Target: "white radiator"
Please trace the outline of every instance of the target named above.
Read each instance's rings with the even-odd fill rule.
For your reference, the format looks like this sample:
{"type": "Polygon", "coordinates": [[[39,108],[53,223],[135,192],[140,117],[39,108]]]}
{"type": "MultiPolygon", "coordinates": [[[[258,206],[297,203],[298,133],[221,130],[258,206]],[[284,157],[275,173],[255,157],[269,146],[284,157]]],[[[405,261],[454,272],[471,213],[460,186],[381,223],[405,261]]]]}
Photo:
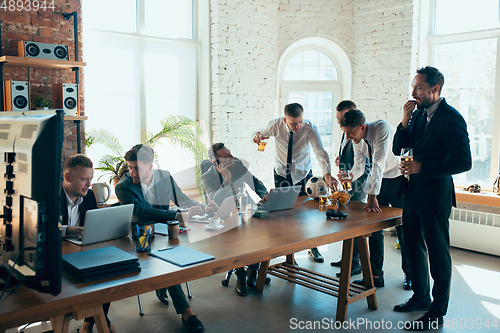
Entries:
{"type": "Polygon", "coordinates": [[[490,254],[500,256],[500,215],[463,209],[453,208],[450,217],[450,236],[451,246],[457,247],[490,254]]]}

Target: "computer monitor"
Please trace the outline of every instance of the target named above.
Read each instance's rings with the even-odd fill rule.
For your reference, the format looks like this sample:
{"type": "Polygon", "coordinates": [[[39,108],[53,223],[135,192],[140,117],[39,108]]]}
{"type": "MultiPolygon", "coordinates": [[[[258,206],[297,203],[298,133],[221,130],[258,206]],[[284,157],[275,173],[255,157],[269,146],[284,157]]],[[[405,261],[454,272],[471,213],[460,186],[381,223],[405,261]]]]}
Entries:
{"type": "Polygon", "coordinates": [[[0,174],[5,174],[4,180],[0,180],[0,206],[3,213],[0,225],[0,265],[7,270],[13,270],[13,276],[28,287],[46,293],[57,295],[61,290],[61,234],[60,230],[59,193],[61,186],[61,174],[63,131],[63,110],[49,110],[47,111],[12,112],[0,112],[0,174]]]}

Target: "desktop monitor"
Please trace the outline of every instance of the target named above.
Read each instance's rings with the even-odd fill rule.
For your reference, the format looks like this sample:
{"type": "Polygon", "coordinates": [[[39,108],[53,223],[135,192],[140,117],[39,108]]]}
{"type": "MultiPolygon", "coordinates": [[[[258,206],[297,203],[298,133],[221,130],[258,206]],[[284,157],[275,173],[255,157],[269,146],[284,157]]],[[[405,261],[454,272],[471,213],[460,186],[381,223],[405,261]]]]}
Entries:
{"type": "Polygon", "coordinates": [[[0,208],[3,213],[0,225],[0,265],[8,271],[12,270],[14,277],[28,287],[46,293],[57,295],[61,290],[61,242],[59,202],[59,193],[61,186],[61,171],[63,132],[63,110],[49,110],[47,111],[12,112],[0,112],[0,174],[4,174],[4,179],[0,181],[0,208]]]}

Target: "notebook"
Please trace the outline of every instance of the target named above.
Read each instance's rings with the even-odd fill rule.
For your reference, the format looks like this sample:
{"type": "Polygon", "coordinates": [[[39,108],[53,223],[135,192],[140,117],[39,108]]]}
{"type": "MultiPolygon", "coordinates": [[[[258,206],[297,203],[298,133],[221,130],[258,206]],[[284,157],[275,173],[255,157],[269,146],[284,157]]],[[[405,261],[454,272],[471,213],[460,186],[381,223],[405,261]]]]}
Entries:
{"type": "Polygon", "coordinates": [[[109,240],[128,236],[130,229],[134,205],[132,204],[89,210],[86,212],[83,235],[80,237],[72,237],[64,238],[68,241],[78,245],[86,245],[109,240]]]}
{"type": "Polygon", "coordinates": [[[270,212],[284,210],[293,208],[296,202],[301,189],[300,185],[295,186],[274,188],[269,191],[268,199],[266,203],[267,205],[263,209],[270,212]]]}
{"type": "Polygon", "coordinates": [[[177,246],[172,248],[168,248],[165,250],[161,250],[150,252],[149,255],[166,261],[176,265],[182,267],[214,259],[215,257],[211,255],[182,246],[177,246]]]}
{"type": "MultiPolygon", "coordinates": [[[[222,203],[215,215],[215,217],[224,218],[230,215],[236,206],[236,204],[237,196],[233,196],[226,198],[222,203]]],[[[208,218],[210,217],[206,214],[202,216],[196,215],[192,216],[189,220],[189,222],[193,222],[208,223],[208,218]]]]}

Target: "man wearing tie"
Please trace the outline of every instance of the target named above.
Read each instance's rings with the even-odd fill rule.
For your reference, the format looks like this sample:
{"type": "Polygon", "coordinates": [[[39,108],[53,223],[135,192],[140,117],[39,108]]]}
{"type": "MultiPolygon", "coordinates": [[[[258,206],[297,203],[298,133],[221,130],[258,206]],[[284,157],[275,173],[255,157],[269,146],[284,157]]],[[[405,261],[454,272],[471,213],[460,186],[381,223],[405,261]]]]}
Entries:
{"type": "Polygon", "coordinates": [[[427,311],[423,316],[412,322],[410,330],[426,330],[443,326],[443,318],[446,314],[449,300],[452,269],[450,252],[449,221],[452,206],[456,204],[452,175],[470,170],[472,165],[470,146],[466,123],[461,114],[440,96],[444,82],[444,75],[436,68],[428,66],[418,69],[412,84],[412,99],[403,106],[403,118],[394,137],[393,152],[398,153],[403,148],[413,148],[413,161],[401,161],[401,171],[409,177],[409,181],[405,182],[407,191],[403,211],[404,232],[410,260],[414,295],[404,303],[395,306],[393,311],[406,312],[418,310],[427,311]],[[434,282],[432,292],[433,302],[430,298],[429,265],[430,273],[434,282]]]}
{"type": "MultiPolygon", "coordinates": [[[[253,141],[258,144],[262,140],[266,140],[271,136],[275,137],[276,150],[275,155],[274,177],[275,187],[284,187],[296,185],[302,185],[300,195],[307,195],[305,188],[307,182],[312,176],[311,157],[311,145],[320,164],[326,184],[332,189],[336,188],[338,182],[331,174],[330,160],[328,154],[324,149],[317,127],[308,120],[303,118],[304,109],[299,103],[293,103],[285,106],[284,111],[284,117],[280,117],[270,121],[266,127],[253,134],[253,141]]],[[[323,262],[324,260],[317,248],[309,249],[308,255],[318,262],[323,262]]]]}

